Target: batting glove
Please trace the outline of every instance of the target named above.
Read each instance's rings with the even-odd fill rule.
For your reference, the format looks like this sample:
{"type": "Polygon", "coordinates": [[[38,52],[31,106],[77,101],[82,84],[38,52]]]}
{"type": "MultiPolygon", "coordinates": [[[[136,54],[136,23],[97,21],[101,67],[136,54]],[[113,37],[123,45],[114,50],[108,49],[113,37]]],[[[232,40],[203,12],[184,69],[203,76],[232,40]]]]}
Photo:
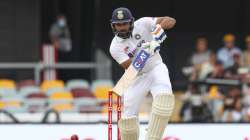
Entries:
{"type": "Polygon", "coordinates": [[[158,41],[159,44],[161,44],[167,37],[166,33],[165,33],[160,24],[157,24],[156,26],[151,33],[152,33],[153,39],[153,40],[158,41]]]}
{"type": "Polygon", "coordinates": [[[142,44],[142,46],[143,50],[144,50],[152,56],[155,52],[160,50],[160,45],[158,41],[152,40],[154,41],[147,42],[142,44]]]}

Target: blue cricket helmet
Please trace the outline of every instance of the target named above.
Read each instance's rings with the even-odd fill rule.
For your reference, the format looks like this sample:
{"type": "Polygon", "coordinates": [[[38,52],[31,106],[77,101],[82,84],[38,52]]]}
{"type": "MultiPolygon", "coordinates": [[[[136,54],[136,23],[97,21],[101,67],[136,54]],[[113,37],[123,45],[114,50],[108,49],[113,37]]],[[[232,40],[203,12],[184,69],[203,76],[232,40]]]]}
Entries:
{"type": "Polygon", "coordinates": [[[129,9],[127,8],[121,7],[116,9],[115,9],[112,14],[112,17],[110,21],[111,23],[111,27],[113,31],[114,34],[124,39],[129,38],[132,34],[133,29],[134,25],[134,18],[129,9]],[[114,25],[118,23],[129,23],[130,25],[130,27],[128,31],[126,32],[117,31],[114,26],[114,25]]]}
{"type": "Polygon", "coordinates": [[[134,18],[131,13],[129,9],[127,8],[122,7],[115,9],[112,14],[111,24],[112,23],[119,23],[130,22],[134,20],[134,18]]]}

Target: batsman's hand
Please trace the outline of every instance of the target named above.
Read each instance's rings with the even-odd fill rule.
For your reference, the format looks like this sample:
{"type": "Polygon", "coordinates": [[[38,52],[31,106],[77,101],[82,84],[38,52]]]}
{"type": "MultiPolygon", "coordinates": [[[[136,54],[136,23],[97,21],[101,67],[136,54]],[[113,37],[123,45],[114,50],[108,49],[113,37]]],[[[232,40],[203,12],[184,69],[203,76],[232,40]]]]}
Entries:
{"type": "Polygon", "coordinates": [[[142,44],[142,49],[144,50],[152,56],[153,54],[154,56],[154,53],[160,50],[160,45],[158,41],[153,40],[149,42],[147,42],[142,44]]]}
{"type": "Polygon", "coordinates": [[[151,33],[152,33],[153,39],[153,40],[158,41],[159,44],[161,44],[167,37],[166,33],[165,33],[160,24],[157,24],[156,26],[151,33]]]}

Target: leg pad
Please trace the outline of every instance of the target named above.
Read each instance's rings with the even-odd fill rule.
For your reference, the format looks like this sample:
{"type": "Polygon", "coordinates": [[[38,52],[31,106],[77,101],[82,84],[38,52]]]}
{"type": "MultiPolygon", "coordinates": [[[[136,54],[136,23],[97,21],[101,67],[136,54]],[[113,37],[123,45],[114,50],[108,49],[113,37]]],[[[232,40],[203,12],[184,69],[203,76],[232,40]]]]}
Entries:
{"type": "Polygon", "coordinates": [[[175,98],[173,94],[161,94],[163,95],[158,95],[154,100],[152,105],[152,109],[150,118],[148,126],[148,131],[146,136],[146,140],[161,140],[163,134],[166,126],[167,126],[169,119],[173,111],[175,102],[175,98]]]}
{"type": "Polygon", "coordinates": [[[139,125],[137,117],[132,117],[130,118],[124,118],[119,120],[118,124],[120,131],[121,136],[121,140],[138,140],[139,136],[139,125]]]}

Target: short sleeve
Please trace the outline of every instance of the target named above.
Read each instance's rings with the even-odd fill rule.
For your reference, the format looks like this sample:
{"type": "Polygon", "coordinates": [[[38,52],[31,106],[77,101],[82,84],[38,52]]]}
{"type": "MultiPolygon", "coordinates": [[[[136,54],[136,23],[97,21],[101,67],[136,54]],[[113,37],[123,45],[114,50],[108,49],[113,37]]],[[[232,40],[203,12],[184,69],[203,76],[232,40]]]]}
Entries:
{"type": "Polygon", "coordinates": [[[153,30],[156,24],[157,20],[157,18],[155,17],[143,17],[139,19],[138,19],[135,24],[138,24],[140,26],[138,27],[143,26],[145,27],[151,31],[153,30]]]}
{"type": "Polygon", "coordinates": [[[129,56],[121,50],[114,48],[115,47],[119,47],[117,46],[111,46],[110,49],[110,53],[113,58],[114,60],[115,58],[115,62],[116,61],[120,64],[121,64],[130,58],[129,57],[129,56]]]}

